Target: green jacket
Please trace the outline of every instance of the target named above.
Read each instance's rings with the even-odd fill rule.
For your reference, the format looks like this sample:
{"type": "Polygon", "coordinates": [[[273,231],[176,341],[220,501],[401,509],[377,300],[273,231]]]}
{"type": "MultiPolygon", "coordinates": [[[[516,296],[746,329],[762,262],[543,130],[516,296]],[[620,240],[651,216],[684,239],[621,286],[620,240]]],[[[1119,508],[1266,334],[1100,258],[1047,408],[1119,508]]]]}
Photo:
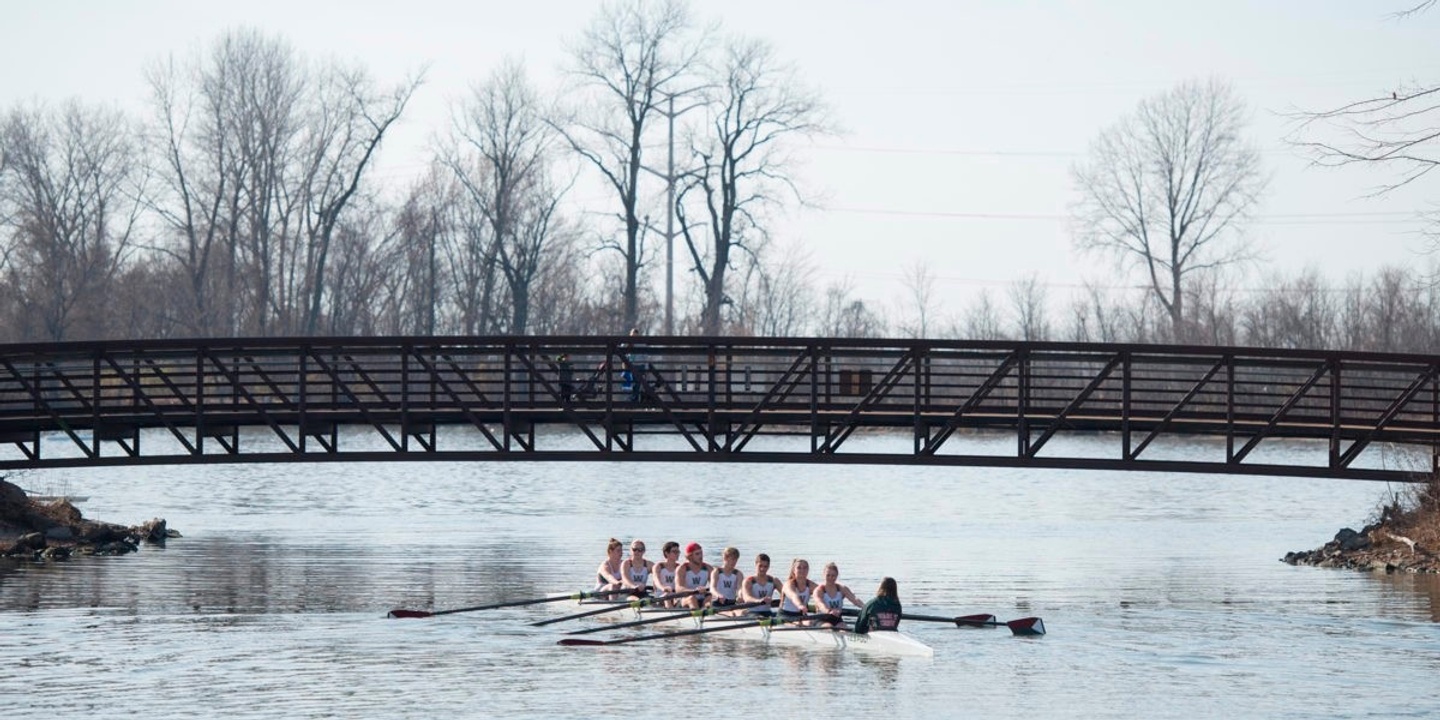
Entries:
{"type": "Polygon", "coordinates": [[[864,633],[874,630],[897,630],[902,614],[902,606],[898,600],[882,596],[878,596],[867,602],[855,620],[855,632],[864,633]]]}

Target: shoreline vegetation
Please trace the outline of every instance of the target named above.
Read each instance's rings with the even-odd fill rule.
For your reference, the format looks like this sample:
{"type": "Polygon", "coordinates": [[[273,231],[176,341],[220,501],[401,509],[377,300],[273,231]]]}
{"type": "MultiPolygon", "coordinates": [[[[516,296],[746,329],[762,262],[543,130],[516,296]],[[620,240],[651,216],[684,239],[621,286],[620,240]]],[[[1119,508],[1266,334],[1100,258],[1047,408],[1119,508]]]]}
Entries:
{"type": "Polygon", "coordinates": [[[1429,574],[1440,573],[1440,474],[1426,482],[1397,493],[1378,509],[1371,521],[1358,531],[1348,528],[1341,529],[1332,540],[1313,550],[1287,553],[1281,560],[1289,564],[1367,570],[1375,572],[1429,574]]]}
{"type": "Polygon", "coordinates": [[[0,557],[36,560],[60,560],[75,555],[120,555],[135,551],[142,542],[162,544],[169,538],[180,537],[178,532],[168,529],[165,520],[157,518],[134,526],[127,526],[85,519],[79,510],[66,497],[43,503],[33,499],[17,486],[0,478],[0,557]]]}

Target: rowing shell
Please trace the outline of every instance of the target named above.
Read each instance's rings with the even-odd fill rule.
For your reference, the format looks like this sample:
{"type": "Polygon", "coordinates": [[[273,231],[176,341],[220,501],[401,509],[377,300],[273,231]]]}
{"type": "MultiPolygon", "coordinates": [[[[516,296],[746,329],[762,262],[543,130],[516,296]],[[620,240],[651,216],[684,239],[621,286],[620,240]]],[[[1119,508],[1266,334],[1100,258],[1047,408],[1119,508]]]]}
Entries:
{"type": "MultiPolygon", "coordinates": [[[[892,656],[934,657],[934,649],[909,635],[899,631],[879,631],[863,634],[821,626],[781,626],[777,627],[747,627],[709,634],[714,637],[763,642],[769,645],[815,649],[829,649],[892,656]]],[[[740,623],[758,619],[755,615],[737,616],[712,616],[700,621],[691,617],[682,617],[653,624],[653,628],[687,629],[699,626],[718,627],[726,623],[740,623]]],[[[619,606],[608,616],[617,619],[641,618],[684,612],[680,609],[647,607],[637,610],[627,606],[619,606]]],[[[606,603],[594,603],[597,607],[606,603]]]]}

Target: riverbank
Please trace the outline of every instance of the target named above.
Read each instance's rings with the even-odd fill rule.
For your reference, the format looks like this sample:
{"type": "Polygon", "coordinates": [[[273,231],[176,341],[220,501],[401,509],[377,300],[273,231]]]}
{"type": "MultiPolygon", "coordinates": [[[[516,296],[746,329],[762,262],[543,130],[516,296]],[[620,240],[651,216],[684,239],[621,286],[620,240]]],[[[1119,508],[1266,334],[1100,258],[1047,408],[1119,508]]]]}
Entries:
{"type": "Polygon", "coordinates": [[[1440,478],[1434,478],[1428,483],[1414,487],[1382,506],[1377,519],[1358,530],[1343,528],[1326,544],[1313,550],[1287,553],[1281,560],[1290,564],[1354,569],[1391,573],[1440,573],[1440,478]]]}
{"type": "Polygon", "coordinates": [[[133,552],[143,542],[161,543],[180,534],[167,528],[165,520],[156,518],[133,527],[86,519],[75,505],[65,498],[43,503],[33,500],[17,486],[0,478],[0,557],[27,558],[34,560],[57,560],[80,554],[118,555],[133,552]]]}

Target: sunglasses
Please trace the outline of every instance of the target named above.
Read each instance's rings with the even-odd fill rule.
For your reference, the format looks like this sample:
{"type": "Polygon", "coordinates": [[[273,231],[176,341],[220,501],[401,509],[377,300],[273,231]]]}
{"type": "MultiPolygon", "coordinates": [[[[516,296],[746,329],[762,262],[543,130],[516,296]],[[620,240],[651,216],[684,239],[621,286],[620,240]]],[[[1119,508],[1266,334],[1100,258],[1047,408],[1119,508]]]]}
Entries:
{"type": "Polygon", "coordinates": [[[631,550],[635,552],[643,552],[647,549],[643,546],[631,546],[631,550]]]}

